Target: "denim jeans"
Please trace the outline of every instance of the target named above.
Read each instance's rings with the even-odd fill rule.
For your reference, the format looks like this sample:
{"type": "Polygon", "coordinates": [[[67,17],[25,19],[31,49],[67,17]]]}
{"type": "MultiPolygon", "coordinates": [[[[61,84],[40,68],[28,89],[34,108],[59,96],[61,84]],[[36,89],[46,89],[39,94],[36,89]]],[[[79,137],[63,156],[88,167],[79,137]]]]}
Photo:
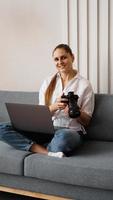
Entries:
{"type": "MultiPolygon", "coordinates": [[[[76,148],[82,143],[82,139],[81,132],[76,132],[75,130],[66,128],[60,128],[55,131],[55,135],[54,136],[51,140],[46,146],[48,150],[49,151],[56,152],[61,151],[65,153],[66,154],[73,151],[76,148]]],[[[7,143],[17,149],[28,151],[30,151],[29,150],[33,143],[37,143],[36,142],[29,139],[20,133],[14,130],[11,124],[9,123],[1,123],[0,126],[0,140],[1,140],[7,143]]]]}
{"type": "Polygon", "coordinates": [[[50,143],[49,143],[47,147],[48,151],[54,152],[58,152],[60,151],[64,153],[65,154],[67,154],[71,152],[75,149],[82,144],[83,140],[82,135],[83,134],[82,131],[76,131],[73,129],[66,128],[62,128],[60,129],[59,127],[59,129],[55,131],[55,134],[53,138],[50,143]]]}
{"type": "Polygon", "coordinates": [[[13,129],[12,125],[9,123],[0,123],[0,140],[3,141],[17,149],[28,151],[29,151],[29,150],[33,143],[33,141],[27,138],[23,135],[13,129]]]}

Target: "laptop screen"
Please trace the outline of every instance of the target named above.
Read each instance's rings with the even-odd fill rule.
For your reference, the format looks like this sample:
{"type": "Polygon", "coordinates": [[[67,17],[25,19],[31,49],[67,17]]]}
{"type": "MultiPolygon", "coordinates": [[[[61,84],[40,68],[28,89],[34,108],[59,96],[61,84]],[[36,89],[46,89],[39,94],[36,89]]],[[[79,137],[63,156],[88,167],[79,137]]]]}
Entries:
{"type": "Polygon", "coordinates": [[[47,106],[41,105],[24,104],[16,103],[6,103],[6,107],[12,124],[16,129],[21,131],[30,132],[50,134],[54,134],[54,128],[52,120],[52,117],[49,109],[47,106]]]}

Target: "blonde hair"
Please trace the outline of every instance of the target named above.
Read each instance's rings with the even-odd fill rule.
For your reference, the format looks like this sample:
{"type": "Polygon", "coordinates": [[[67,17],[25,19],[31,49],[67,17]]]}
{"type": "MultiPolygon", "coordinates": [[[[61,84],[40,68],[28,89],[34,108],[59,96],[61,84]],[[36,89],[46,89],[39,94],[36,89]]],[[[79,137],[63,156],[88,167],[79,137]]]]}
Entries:
{"type": "Polygon", "coordinates": [[[57,74],[55,74],[52,79],[47,89],[46,88],[45,97],[45,105],[49,106],[51,102],[52,95],[56,85],[56,82],[57,74]]]}
{"type": "MultiPolygon", "coordinates": [[[[52,79],[47,89],[46,88],[45,97],[45,103],[48,107],[50,105],[52,96],[53,94],[54,88],[55,90],[56,82],[57,74],[55,74],[52,79]]],[[[56,46],[52,53],[52,57],[54,53],[57,49],[63,49],[72,56],[73,56],[72,50],[70,48],[67,44],[58,44],[60,45],[56,46]]]]}

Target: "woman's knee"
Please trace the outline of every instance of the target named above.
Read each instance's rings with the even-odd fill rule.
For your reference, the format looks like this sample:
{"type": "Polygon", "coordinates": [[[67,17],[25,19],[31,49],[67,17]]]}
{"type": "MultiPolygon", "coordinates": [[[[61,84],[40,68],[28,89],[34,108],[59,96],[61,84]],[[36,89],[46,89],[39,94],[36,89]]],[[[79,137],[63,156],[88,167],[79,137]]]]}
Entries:
{"type": "Polygon", "coordinates": [[[68,151],[72,151],[74,148],[78,147],[81,143],[81,138],[79,134],[77,133],[79,132],[68,131],[66,132],[62,135],[63,143],[64,141],[64,146],[67,147],[68,151]]]}
{"type": "Polygon", "coordinates": [[[79,133],[73,130],[67,129],[63,129],[61,130],[57,132],[56,131],[55,137],[60,139],[61,140],[62,140],[67,143],[74,143],[74,145],[77,141],[79,143],[81,139],[79,133]]]}
{"type": "Polygon", "coordinates": [[[80,143],[80,135],[74,131],[71,130],[71,131],[68,129],[64,129],[56,131],[56,133],[53,139],[50,144],[51,150],[52,151],[61,151],[65,153],[65,154],[74,150],[74,148],[76,148],[80,143]]]}

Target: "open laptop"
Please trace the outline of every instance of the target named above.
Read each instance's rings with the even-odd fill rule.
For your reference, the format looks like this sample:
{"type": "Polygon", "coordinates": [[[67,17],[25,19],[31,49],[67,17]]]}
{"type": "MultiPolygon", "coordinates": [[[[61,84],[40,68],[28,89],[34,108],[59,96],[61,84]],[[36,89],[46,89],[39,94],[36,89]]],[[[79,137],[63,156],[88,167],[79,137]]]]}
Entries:
{"type": "Polygon", "coordinates": [[[6,103],[6,107],[9,115],[12,126],[16,129],[20,131],[36,133],[53,134],[54,134],[54,128],[52,120],[52,117],[48,107],[43,105],[35,105],[29,104],[11,103],[6,103]]]}

